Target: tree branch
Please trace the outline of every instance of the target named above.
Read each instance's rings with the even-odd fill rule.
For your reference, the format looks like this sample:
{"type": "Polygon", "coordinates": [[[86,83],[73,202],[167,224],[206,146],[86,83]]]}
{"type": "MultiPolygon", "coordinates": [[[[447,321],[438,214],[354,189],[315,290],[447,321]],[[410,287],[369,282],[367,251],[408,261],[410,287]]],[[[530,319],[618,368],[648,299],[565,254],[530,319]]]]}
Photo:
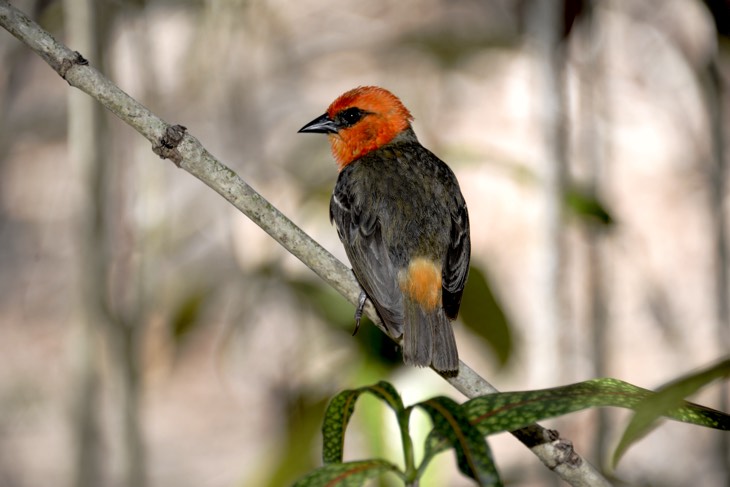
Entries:
{"type": "MultiPolygon", "coordinates": [[[[0,25],[37,53],[63,78],[72,86],[79,89],[95,99],[151,142],[155,153],[172,160],[177,165],[209,186],[258,225],[288,251],[294,255],[355,306],[361,289],[350,269],[323,248],[252,188],[233,171],[210,154],[195,137],[185,132],[185,127],[177,125],[172,126],[155,115],[123,91],[90,65],[81,55],[58,42],[23,13],[4,0],[0,0],[0,25]]],[[[573,486],[610,486],[609,482],[589,463],[580,457],[573,449],[570,441],[559,438],[557,432],[545,429],[538,425],[532,425],[512,433],[515,437],[526,445],[548,467],[573,486]]],[[[462,362],[457,377],[444,378],[454,387],[468,397],[472,397],[497,392],[493,386],[462,362]]],[[[381,330],[386,331],[372,306],[369,302],[365,312],[381,330]]]]}

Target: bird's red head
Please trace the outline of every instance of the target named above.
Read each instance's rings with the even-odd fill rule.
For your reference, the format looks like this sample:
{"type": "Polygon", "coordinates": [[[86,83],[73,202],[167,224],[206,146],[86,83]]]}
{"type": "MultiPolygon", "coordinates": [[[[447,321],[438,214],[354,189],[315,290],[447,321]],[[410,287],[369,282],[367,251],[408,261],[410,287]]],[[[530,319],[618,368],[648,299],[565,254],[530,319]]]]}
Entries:
{"type": "Polygon", "coordinates": [[[340,170],[349,164],[373,150],[377,149],[391,141],[396,135],[410,127],[410,123],[413,119],[410,113],[398,98],[387,90],[374,86],[357,87],[341,95],[329,107],[326,113],[304,126],[299,132],[327,133],[329,138],[333,155],[340,170]]]}

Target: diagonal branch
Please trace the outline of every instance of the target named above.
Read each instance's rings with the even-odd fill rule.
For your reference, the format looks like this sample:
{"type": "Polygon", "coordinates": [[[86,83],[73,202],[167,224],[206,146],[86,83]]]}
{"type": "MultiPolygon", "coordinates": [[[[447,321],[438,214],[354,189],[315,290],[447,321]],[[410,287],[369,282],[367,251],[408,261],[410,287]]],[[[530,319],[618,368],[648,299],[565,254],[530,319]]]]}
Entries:
{"type": "MultiPolygon", "coordinates": [[[[94,68],[78,53],[61,44],[23,13],[4,0],[0,0],[0,25],[37,53],[63,78],[72,86],[79,89],[95,99],[151,142],[155,153],[171,160],[214,190],[258,225],[288,251],[297,257],[320,277],[352,303],[357,304],[360,288],[349,268],[328,252],[252,188],[233,171],[210,154],[196,138],[186,132],[184,127],[168,124],[132,98],[94,68]]],[[[557,432],[545,429],[538,425],[531,425],[512,434],[534,452],[547,467],[557,472],[559,476],[573,486],[609,486],[609,482],[590,464],[575,452],[570,441],[559,438],[557,432]]],[[[457,376],[444,379],[469,398],[497,391],[493,386],[462,362],[457,376]]],[[[385,331],[372,305],[368,304],[365,311],[381,330],[385,331]]]]}

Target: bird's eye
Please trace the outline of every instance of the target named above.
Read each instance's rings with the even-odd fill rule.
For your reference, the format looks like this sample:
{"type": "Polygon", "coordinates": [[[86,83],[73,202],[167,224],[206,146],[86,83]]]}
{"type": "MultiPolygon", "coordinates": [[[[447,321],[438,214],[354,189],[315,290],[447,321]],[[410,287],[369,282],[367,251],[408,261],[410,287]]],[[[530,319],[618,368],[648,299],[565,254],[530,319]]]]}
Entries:
{"type": "Polygon", "coordinates": [[[351,107],[341,112],[338,117],[343,125],[347,127],[351,126],[360,121],[366,113],[362,110],[356,107],[351,107]]]}

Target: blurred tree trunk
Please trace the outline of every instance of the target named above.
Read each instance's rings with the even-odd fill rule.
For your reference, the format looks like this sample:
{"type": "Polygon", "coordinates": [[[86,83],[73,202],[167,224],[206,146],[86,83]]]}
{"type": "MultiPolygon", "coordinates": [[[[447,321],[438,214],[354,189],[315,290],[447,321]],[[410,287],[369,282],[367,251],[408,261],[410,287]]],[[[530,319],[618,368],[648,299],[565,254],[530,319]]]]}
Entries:
{"type": "MultiPolygon", "coordinates": [[[[579,122],[580,138],[579,157],[586,162],[587,191],[590,196],[601,199],[601,181],[607,180],[605,163],[610,157],[604,129],[608,124],[609,117],[607,99],[606,50],[610,44],[606,39],[606,21],[599,20],[600,8],[591,2],[587,2],[577,39],[580,46],[582,63],[580,67],[580,107],[579,122]]],[[[587,250],[585,262],[588,315],[586,322],[588,322],[586,350],[578,351],[591,357],[593,366],[592,377],[603,377],[608,374],[606,345],[608,341],[607,274],[610,268],[605,257],[606,239],[606,226],[589,221],[583,226],[587,250]]],[[[607,411],[600,407],[595,413],[596,421],[592,456],[602,465],[608,458],[611,438],[607,411]]]]}
{"type": "MultiPolygon", "coordinates": [[[[68,102],[68,133],[69,157],[79,176],[80,197],[78,203],[77,258],[79,262],[77,328],[74,332],[71,354],[74,382],[72,408],[75,461],[72,485],[76,487],[91,487],[103,485],[103,464],[99,409],[100,379],[99,373],[100,357],[98,347],[102,323],[105,319],[103,290],[107,275],[104,254],[103,182],[104,178],[101,145],[103,113],[100,105],[78,91],[70,90],[68,102]]],[[[64,0],[64,21],[70,44],[83,53],[92,64],[99,65],[100,57],[95,4],[94,0],[64,0]]]]}
{"type": "MultiPolygon", "coordinates": [[[[109,184],[111,177],[105,149],[110,145],[106,114],[101,105],[81,92],[72,89],[69,96],[68,120],[69,126],[69,155],[78,172],[80,184],[78,245],[79,255],[78,297],[79,301],[78,322],[71,351],[74,377],[72,408],[75,457],[73,485],[77,487],[97,487],[109,482],[107,469],[115,453],[121,456],[121,479],[110,483],[128,486],[143,487],[145,483],[144,453],[138,413],[139,390],[136,366],[136,320],[120,319],[138,314],[127,310],[113,310],[109,295],[110,264],[112,253],[108,237],[111,222],[108,217],[110,197],[109,184]],[[114,396],[109,402],[115,423],[110,431],[101,426],[102,406],[101,395],[106,391],[114,396]],[[103,356],[99,351],[104,344],[109,352],[111,387],[103,390],[100,373],[103,356]],[[111,439],[102,442],[103,433],[111,434],[111,439]]],[[[98,9],[99,4],[93,0],[64,0],[64,19],[70,45],[77,50],[93,65],[102,68],[110,17],[109,9],[98,9]]]]}
{"type": "Polygon", "coordinates": [[[541,172],[540,199],[544,209],[541,233],[542,248],[539,265],[538,294],[536,301],[539,318],[535,321],[530,352],[531,384],[543,387],[558,383],[560,372],[560,348],[563,319],[562,269],[564,264],[564,256],[562,239],[563,221],[562,215],[566,158],[564,65],[565,53],[561,37],[563,30],[563,0],[533,0],[529,5],[527,16],[527,28],[534,47],[536,109],[541,141],[539,168],[541,172]]]}
{"type": "MultiPolygon", "coordinates": [[[[716,320],[718,345],[722,353],[730,352],[730,310],[728,306],[728,294],[729,290],[728,275],[727,232],[725,205],[727,171],[725,157],[724,114],[724,88],[722,84],[722,75],[714,58],[707,67],[706,71],[699,73],[700,83],[704,94],[710,132],[711,150],[708,173],[711,198],[709,208],[711,220],[715,232],[714,245],[716,304],[716,320]]],[[[718,435],[718,464],[725,472],[725,485],[730,486],[730,437],[726,435],[718,435]]],[[[719,409],[726,411],[730,406],[729,396],[730,390],[726,381],[720,385],[720,398],[719,409]]]]}
{"type": "MultiPolygon", "coordinates": [[[[727,177],[725,112],[728,99],[726,95],[727,85],[724,81],[722,69],[728,58],[728,41],[730,37],[730,4],[720,0],[704,0],[704,4],[714,19],[718,42],[717,51],[709,60],[705,70],[698,70],[699,83],[705,98],[711,144],[710,164],[708,172],[708,184],[710,191],[709,211],[715,234],[715,270],[717,342],[722,355],[730,352],[730,306],[729,299],[730,285],[728,273],[727,216],[725,211],[727,184],[727,177]]],[[[725,476],[724,485],[730,487],[730,435],[718,435],[717,462],[725,476]]],[[[719,409],[726,411],[730,408],[730,387],[725,380],[719,387],[719,409]]]]}

